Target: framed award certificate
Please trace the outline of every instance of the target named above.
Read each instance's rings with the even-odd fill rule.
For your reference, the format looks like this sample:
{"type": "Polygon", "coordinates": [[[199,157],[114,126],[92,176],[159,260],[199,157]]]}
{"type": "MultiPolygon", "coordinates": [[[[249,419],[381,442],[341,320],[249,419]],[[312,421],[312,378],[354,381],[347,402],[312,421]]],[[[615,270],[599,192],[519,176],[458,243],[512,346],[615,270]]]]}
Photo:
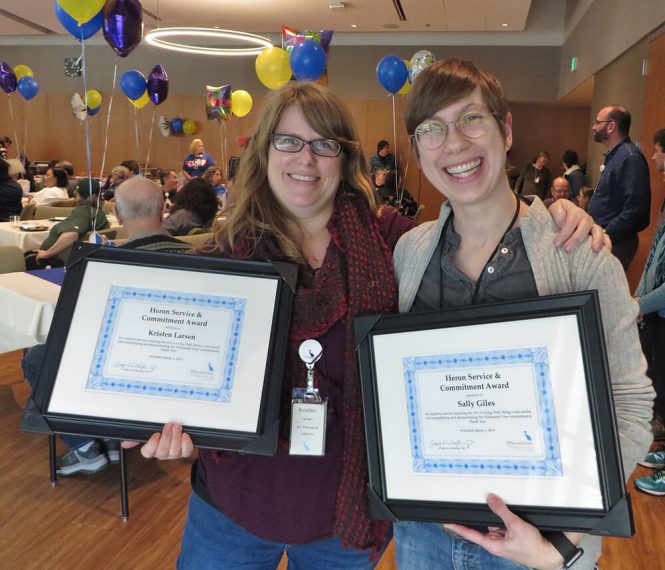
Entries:
{"type": "Polygon", "coordinates": [[[297,271],[294,264],[228,260],[183,254],[169,254],[77,243],[69,264],[47,341],[46,354],[37,385],[25,414],[22,428],[33,431],[47,431],[145,441],[168,421],[182,424],[196,446],[268,455],[274,454],[277,441],[280,392],[297,271]]]}
{"type": "Polygon", "coordinates": [[[501,522],[486,506],[487,493],[495,493],[504,499],[513,512],[543,530],[573,530],[605,535],[632,536],[632,516],[624,482],[599,305],[595,290],[514,302],[471,306],[440,312],[367,317],[355,319],[369,463],[370,499],[374,515],[379,518],[496,525],[501,522]]]}

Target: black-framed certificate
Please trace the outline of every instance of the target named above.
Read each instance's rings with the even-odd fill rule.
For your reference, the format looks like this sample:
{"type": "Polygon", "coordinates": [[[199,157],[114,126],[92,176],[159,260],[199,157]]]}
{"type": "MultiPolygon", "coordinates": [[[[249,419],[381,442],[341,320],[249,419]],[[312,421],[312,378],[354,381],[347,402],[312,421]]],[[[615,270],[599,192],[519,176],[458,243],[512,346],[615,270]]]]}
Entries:
{"type": "Polygon", "coordinates": [[[485,505],[489,491],[502,497],[513,511],[542,530],[573,530],[603,535],[632,536],[632,515],[624,481],[597,292],[587,291],[515,302],[465,307],[439,312],[367,317],[355,319],[369,463],[370,500],[374,516],[380,518],[495,525],[501,522],[485,505]]]}
{"type": "Polygon", "coordinates": [[[47,431],[123,439],[146,440],[168,421],[182,424],[196,446],[268,455],[274,454],[277,442],[280,393],[297,270],[293,264],[238,261],[183,254],[171,254],[77,244],[67,270],[47,342],[46,354],[36,389],[26,410],[22,427],[28,431],[47,431]]]}

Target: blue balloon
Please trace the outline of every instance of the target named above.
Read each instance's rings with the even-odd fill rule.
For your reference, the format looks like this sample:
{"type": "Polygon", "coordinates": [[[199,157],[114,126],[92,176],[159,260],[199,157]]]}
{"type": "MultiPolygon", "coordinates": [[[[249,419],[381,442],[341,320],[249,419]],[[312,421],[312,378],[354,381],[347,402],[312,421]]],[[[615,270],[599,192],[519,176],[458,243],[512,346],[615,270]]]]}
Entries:
{"type": "Polygon", "coordinates": [[[103,13],[103,8],[90,20],[79,26],[76,20],[69,15],[59,4],[57,0],[54,0],[55,13],[62,26],[79,41],[90,38],[100,30],[104,22],[103,13]]]}
{"type": "Polygon", "coordinates": [[[377,66],[376,72],[379,83],[388,91],[393,94],[400,90],[406,81],[408,76],[408,68],[402,59],[396,56],[390,55],[382,58],[377,66]]]}
{"type": "Polygon", "coordinates": [[[120,87],[123,94],[132,100],[138,99],[145,93],[147,86],[147,82],[145,76],[140,72],[136,70],[129,70],[122,74],[120,81],[120,87]]]}
{"type": "Polygon", "coordinates": [[[32,76],[24,76],[18,80],[17,89],[22,97],[26,100],[30,100],[38,94],[39,90],[39,85],[36,79],[32,76]]]}
{"type": "Polygon", "coordinates": [[[97,107],[93,108],[87,107],[87,114],[90,116],[94,116],[100,111],[101,107],[101,105],[100,105],[97,107]]]}
{"type": "Polygon", "coordinates": [[[311,40],[305,40],[295,45],[290,56],[290,67],[295,77],[299,80],[309,80],[314,81],[320,78],[324,74],[327,62],[325,53],[319,44],[311,40]]]}
{"type": "Polygon", "coordinates": [[[170,127],[172,132],[175,134],[182,134],[183,132],[183,123],[184,123],[183,119],[177,117],[173,119],[172,119],[170,123],[170,127]]]}

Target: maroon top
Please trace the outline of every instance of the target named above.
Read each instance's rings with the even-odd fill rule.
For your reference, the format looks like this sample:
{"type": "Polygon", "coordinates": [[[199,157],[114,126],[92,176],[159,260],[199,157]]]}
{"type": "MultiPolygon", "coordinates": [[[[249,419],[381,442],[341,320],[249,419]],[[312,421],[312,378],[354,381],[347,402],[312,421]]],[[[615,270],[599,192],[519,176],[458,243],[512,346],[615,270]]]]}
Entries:
{"type": "MultiPolygon", "coordinates": [[[[341,476],[343,445],[343,393],[345,362],[345,322],[340,320],[318,339],[323,348],[322,356],[315,366],[315,386],[319,388],[321,397],[328,399],[328,407],[325,455],[321,457],[289,456],[288,448],[280,444],[275,457],[244,455],[237,453],[200,450],[199,459],[194,467],[193,486],[197,494],[246,530],[267,540],[293,544],[301,544],[331,537],[333,533],[336,498],[341,476]]],[[[399,236],[415,225],[413,220],[391,213],[379,217],[381,232],[389,247],[393,248],[399,236]]],[[[305,386],[307,379],[303,376],[299,385],[305,386]]],[[[297,351],[298,347],[290,346],[288,350],[297,351]]]]}

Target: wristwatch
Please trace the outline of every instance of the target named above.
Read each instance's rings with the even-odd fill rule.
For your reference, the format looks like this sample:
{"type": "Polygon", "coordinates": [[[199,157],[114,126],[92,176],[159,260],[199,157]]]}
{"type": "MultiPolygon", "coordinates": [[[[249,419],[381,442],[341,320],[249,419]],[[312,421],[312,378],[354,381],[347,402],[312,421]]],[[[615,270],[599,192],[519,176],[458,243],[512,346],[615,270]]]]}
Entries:
{"type": "Polygon", "coordinates": [[[567,569],[572,567],[582,556],[584,554],[584,550],[571,542],[563,532],[555,531],[545,531],[541,533],[557,550],[563,558],[563,562],[562,567],[567,569]]]}

